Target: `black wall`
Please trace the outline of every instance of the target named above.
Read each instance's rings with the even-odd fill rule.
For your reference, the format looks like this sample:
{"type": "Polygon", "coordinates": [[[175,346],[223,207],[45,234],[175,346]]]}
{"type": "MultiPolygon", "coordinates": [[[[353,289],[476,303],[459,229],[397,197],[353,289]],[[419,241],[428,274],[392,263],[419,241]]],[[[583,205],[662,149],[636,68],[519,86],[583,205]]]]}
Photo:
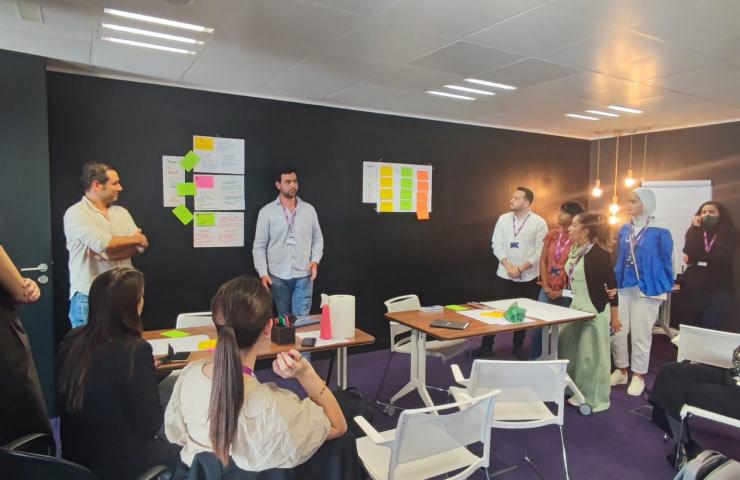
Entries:
{"type": "Polygon", "coordinates": [[[49,72],[48,83],[54,253],[57,297],[56,308],[60,331],[66,324],[67,257],[62,226],[63,211],[82,195],[77,179],[81,165],[92,158],[116,164],[125,189],[120,199],[150,240],[150,249],[133,263],[147,274],[145,328],[173,327],[177,312],[208,310],[210,297],[222,282],[240,273],[254,274],[250,248],[258,209],[277,195],[272,182],[273,168],[286,162],[299,170],[300,196],[316,207],[325,238],[325,252],[314,293],[344,293],[357,295],[358,325],[382,339],[389,337],[382,301],[400,294],[416,292],[424,304],[441,304],[491,298],[496,265],[489,243],[496,217],[507,210],[512,189],[519,184],[533,187],[537,196],[534,209],[552,223],[561,200],[575,198],[584,201],[589,174],[589,142],[580,140],[236,96],[49,72]],[[244,248],[193,249],[192,226],[183,227],[162,203],[161,155],[182,155],[190,149],[193,134],[246,139],[246,227],[244,248]],[[376,214],[372,206],[361,203],[362,161],[379,160],[433,165],[433,210],[429,222],[418,222],[412,214],[376,214]]]}

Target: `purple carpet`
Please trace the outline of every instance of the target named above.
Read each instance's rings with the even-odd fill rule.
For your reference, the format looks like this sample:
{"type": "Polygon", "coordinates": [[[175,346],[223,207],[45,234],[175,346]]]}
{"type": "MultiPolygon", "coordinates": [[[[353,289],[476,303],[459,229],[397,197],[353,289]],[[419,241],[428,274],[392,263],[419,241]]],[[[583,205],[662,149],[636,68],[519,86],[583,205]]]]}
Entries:
{"type": "MultiPolygon", "coordinates": [[[[651,409],[645,398],[637,398],[626,395],[626,385],[612,389],[612,402],[609,411],[583,416],[574,408],[566,407],[564,431],[571,479],[609,479],[652,480],[673,478],[675,471],[668,464],[664,456],[670,451],[671,443],[663,440],[663,433],[649,422],[651,409]]],[[[527,441],[529,456],[546,479],[564,478],[560,445],[557,427],[550,426],[528,431],[494,430],[492,440],[492,467],[494,471],[507,467],[501,456],[519,466],[515,470],[502,474],[499,478],[512,480],[538,478],[536,474],[523,459],[523,449],[527,441]]],[[[348,384],[357,387],[369,400],[374,400],[389,354],[388,349],[373,352],[349,355],[348,384]]],[[[691,421],[692,434],[697,442],[705,448],[716,449],[733,458],[740,459],[740,444],[737,431],[699,419],[691,421]]],[[[427,360],[427,385],[446,388],[454,383],[448,363],[458,363],[467,377],[472,361],[464,354],[446,364],[432,357],[427,360]]],[[[393,359],[378,400],[386,401],[408,381],[409,357],[398,353],[393,359]]],[[[676,349],[665,336],[655,335],[650,366],[651,371],[646,378],[648,389],[652,386],[657,371],[664,362],[675,360],[676,349]]],[[[501,334],[496,339],[496,359],[514,359],[511,349],[511,335],[501,334]]],[[[395,428],[398,416],[390,417],[382,413],[378,406],[373,424],[380,431],[395,428]]],[[[417,394],[412,392],[397,403],[403,409],[423,406],[417,394]]],[[[430,393],[436,405],[448,402],[447,394],[430,388],[430,393]]],[[[262,382],[277,380],[271,370],[262,369],[256,373],[262,382]]],[[[316,370],[322,374],[328,369],[328,359],[314,362],[316,370]]],[[[296,390],[296,382],[277,379],[280,385],[296,390]]],[[[480,471],[471,478],[481,479],[486,477],[480,471]]],[[[476,339],[470,343],[474,348],[480,342],[476,339]]]]}

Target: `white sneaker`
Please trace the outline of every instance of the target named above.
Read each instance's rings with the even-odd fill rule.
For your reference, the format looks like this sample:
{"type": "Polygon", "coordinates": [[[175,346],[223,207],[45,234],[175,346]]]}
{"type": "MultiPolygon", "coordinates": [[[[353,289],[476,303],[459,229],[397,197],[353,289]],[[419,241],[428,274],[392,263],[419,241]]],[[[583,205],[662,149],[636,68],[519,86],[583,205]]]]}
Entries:
{"type": "Polygon", "coordinates": [[[623,373],[620,369],[616,369],[611,373],[610,380],[610,386],[614,386],[626,384],[628,383],[628,376],[626,372],[623,373]]]}
{"type": "Polygon", "coordinates": [[[633,396],[640,396],[644,390],[645,386],[644,380],[641,376],[633,375],[632,379],[627,389],[627,394],[633,396]]]}
{"type": "Polygon", "coordinates": [[[567,399],[567,403],[575,407],[579,407],[582,403],[577,400],[575,394],[567,399]]]}

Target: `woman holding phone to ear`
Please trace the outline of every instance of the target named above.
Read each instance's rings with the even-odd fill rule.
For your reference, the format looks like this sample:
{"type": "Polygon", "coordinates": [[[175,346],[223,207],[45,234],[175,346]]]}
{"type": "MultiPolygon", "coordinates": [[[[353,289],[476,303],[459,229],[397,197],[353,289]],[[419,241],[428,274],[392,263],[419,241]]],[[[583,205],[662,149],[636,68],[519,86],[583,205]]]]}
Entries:
{"type": "Polygon", "coordinates": [[[659,223],[653,215],[656,208],[655,196],[652,190],[645,188],[637,188],[628,195],[625,209],[631,220],[620,228],[618,236],[618,257],[615,267],[615,272],[620,300],[619,315],[623,328],[612,337],[611,346],[616,368],[611,376],[611,386],[628,383],[627,369],[631,367],[633,376],[626,392],[633,397],[641,395],[645,387],[644,376],[648,370],[652,338],[652,328],[657,319],[661,303],[672,289],[674,281],[673,262],[673,243],[670,231],[659,223]],[[628,352],[627,337],[631,332],[631,358],[628,352]]]}
{"type": "Polygon", "coordinates": [[[686,295],[691,307],[692,323],[702,327],[720,330],[727,329],[732,318],[733,266],[733,257],[738,244],[738,233],[727,210],[720,202],[709,201],[702,204],[697,211],[690,227],[686,233],[684,250],[688,266],[681,279],[682,292],[686,295]]]}

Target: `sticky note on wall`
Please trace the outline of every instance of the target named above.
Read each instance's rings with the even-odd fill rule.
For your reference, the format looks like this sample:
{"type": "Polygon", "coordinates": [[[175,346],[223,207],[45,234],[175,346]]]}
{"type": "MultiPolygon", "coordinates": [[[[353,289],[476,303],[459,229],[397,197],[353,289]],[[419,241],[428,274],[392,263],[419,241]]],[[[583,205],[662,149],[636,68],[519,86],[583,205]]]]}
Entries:
{"type": "Polygon", "coordinates": [[[428,182],[429,180],[429,173],[428,171],[420,170],[421,171],[417,171],[417,180],[421,182],[422,181],[428,182]]]}
{"type": "Polygon", "coordinates": [[[380,176],[383,177],[392,177],[393,175],[393,167],[389,166],[384,166],[380,167],[380,176]]]}
{"type": "Polygon", "coordinates": [[[184,205],[180,205],[171,211],[184,225],[187,225],[193,220],[193,216],[189,209],[184,205]]]}
{"type": "Polygon", "coordinates": [[[380,187],[383,188],[392,188],[393,186],[393,177],[381,177],[380,180],[380,187]]]}
{"type": "Polygon", "coordinates": [[[195,224],[198,226],[205,227],[216,226],[215,212],[195,212],[195,224]]]}
{"type": "Polygon", "coordinates": [[[186,182],[184,183],[178,183],[176,187],[178,196],[192,196],[196,195],[196,188],[195,183],[191,182],[186,182]]]}
{"type": "Polygon", "coordinates": [[[394,210],[394,206],[393,202],[380,202],[379,212],[393,212],[394,210]]]}
{"type": "Polygon", "coordinates": [[[393,190],[389,189],[382,189],[384,190],[380,190],[380,198],[383,200],[392,200],[393,198],[393,190]]]}
{"type": "Polygon", "coordinates": [[[401,170],[401,177],[413,177],[413,175],[414,169],[411,167],[402,167],[401,170]]]}
{"type": "Polygon", "coordinates": [[[214,187],[214,177],[211,175],[194,175],[194,179],[197,189],[209,189],[214,187]]]}
{"type": "Polygon", "coordinates": [[[180,164],[185,171],[190,172],[200,161],[200,156],[195,153],[191,150],[181,159],[180,164]]]}
{"type": "Polygon", "coordinates": [[[214,137],[199,136],[195,136],[193,142],[194,149],[199,150],[214,150],[215,146],[214,137]]]}

